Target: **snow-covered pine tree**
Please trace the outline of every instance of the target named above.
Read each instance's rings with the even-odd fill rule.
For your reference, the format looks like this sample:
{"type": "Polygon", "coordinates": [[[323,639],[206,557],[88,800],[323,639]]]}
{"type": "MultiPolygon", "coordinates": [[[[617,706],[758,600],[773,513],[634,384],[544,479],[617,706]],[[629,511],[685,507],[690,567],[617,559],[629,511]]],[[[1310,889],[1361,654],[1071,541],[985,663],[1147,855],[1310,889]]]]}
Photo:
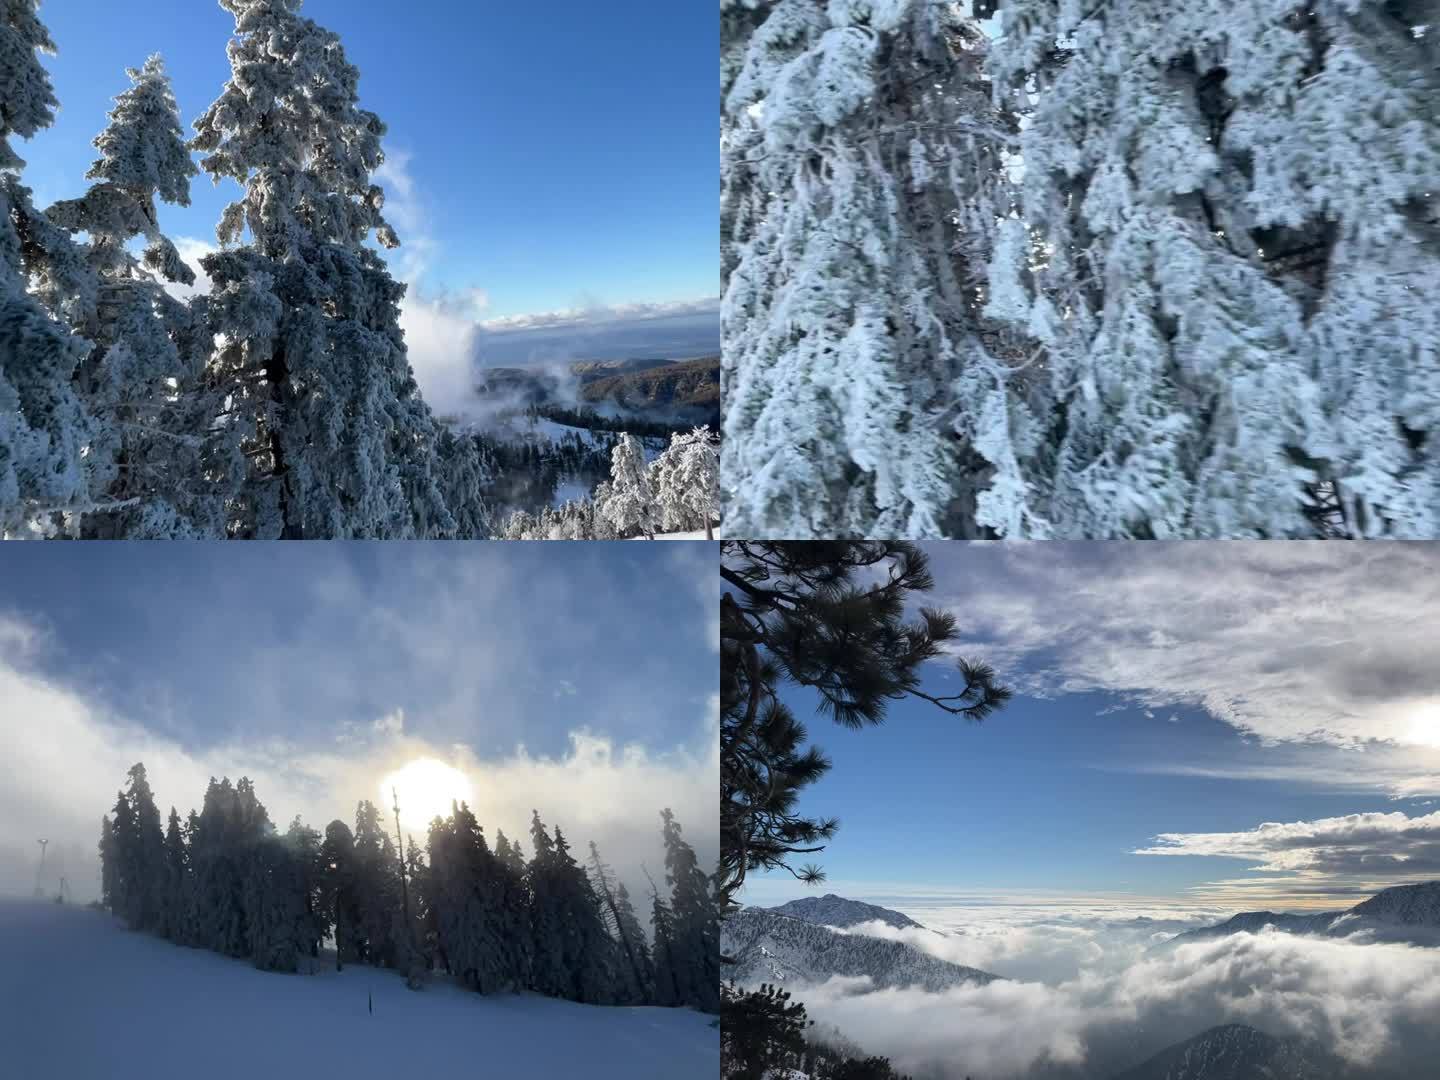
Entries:
{"type": "Polygon", "coordinates": [[[303,954],[312,958],[318,957],[319,943],[330,936],[332,930],[327,912],[322,903],[323,881],[322,841],[319,832],[304,824],[298,814],[293,820],[284,838],[290,857],[295,861],[301,893],[304,897],[305,919],[297,923],[298,942],[303,954]]]}
{"type": "Polygon", "coordinates": [[[534,853],[527,867],[526,882],[530,898],[530,935],[533,945],[531,972],[531,988],[539,993],[559,997],[569,996],[571,981],[565,963],[563,911],[563,897],[558,893],[554,883],[553,864],[555,855],[553,842],[537,811],[532,810],[531,833],[534,853]]]}
{"type": "Polygon", "coordinates": [[[375,966],[393,967],[396,961],[395,926],[393,912],[401,907],[396,854],[381,821],[380,811],[367,800],[358,804],[354,834],[355,892],[358,909],[362,961],[375,966]]]}
{"type": "Polygon", "coordinates": [[[615,885],[614,900],[620,931],[632,949],[640,974],[640,983],[644,990],[643,1001],[654,1002],[654,967],[650,949],[633,906],[627,887],[623,881],[617,881],[615,885]]]}
{"type": "Polygon", "coordinates": [[[225,209],[216,233],[224,249],[201,260],[212,281],[212,329],[225,337],[209,375],[227,393],[252,466],[233,495],[241,511],[231,530],[241,537],[393,538],[455,534],[457,526],[443,499],[435,420],[418,395],[398,321],[403,289],[365,242],[373,233],[381,245],[394,248],[399,241],[382,216],[383,193],[370,177],[383,160],[381,119],[357,105],[358,70],[348,62],[337,36],[298,14],[299,0],[220,0],[237,22],[229,50],[232,76],[197,124],[192,147],[204,154],[200,166],[217,180],[229,177],[244,187],[242,198],[225,209]]]}
{"type": "Polygon", "coordinates": [[[336,820],[328,824],[321,852],[321,908],[332,929],[336,946],[336,970],[342,970],[345,962],[357,963],[361,960],[363,943],[359,900],[357,894],[357,867],[353,834],[344,821],[336,820]]]}
{"type": "Polygon", "coordinates": [[[589,873],[593,887],[601,904],[601,914],[607,930],[620,944],[621,971],[624,977],[620,980],[618,998],[621,1002],[646,1003],[651,999],[653,977],[647,948],[623,885],[615,879],[613,869],[602,860],[595,841],[590,841],[589,873]]]}
{"type": "Polygon", "coordinates": [[[102,815],[102,830],[98,850],[101,867],[101,904],[111,911],[118,911],[120,906],[120,888],[118,850],[115,830],[108,815],[102,815]]]}
{"type": "Polygon", "coordinates": [[[20,183],[19,172],[24,163],[11,146],[11,137],[29,138],[52,123],[57,103],[50,80],[36,53],[54,51],[54,44],[38,15],[35,0],[8,0],[0,10],[0,145],[0,537],[68,532],[63,514],[86,507],[91,499],[85,452],[97,432],[72,382],[74,373],[88,350],[88,342],[72,333],[69,325],[94,310],[93,277],[63,232],[51,226],[32,204],[30,190],[20,183]]]}
{"type": "Polygon", "coordinates": [[[707,876],[699,867],[694,851],[683,838],[681,827],[668,808],[662,811],[663,835],[666,852],[666,880],[671,886],[671,972],[681,1003],[706,1012],[718,1012],[720,979],[718,914],[707,876]]]}
{"type": "Polygon", "coordinates": [[[164,835],[161,830],[160,819],[143,763],[136,763],[128,772],[128,789],[123,800],[128,812],[122,817],[117,803],[117,833],[124,871],[126,904],[123,914],[131,928],[155,932],[161,928],[165,901],[167,872],[164,835]]]}
{"type": "Polygon", "coordinates": [[[80,328],[93,344],[74,381],[97,425],[87,456],[96,508],[83,516],[79,531],[82,538],[187,538],[223,535],[223,506],[209,477],[225,473],[223,443],[208,434],[219,405],[199,386],[211,343],[193,331],[194,310],[165,292],[162,281],[193,284],[194,274],[158,227],[156,199],[188,206],[190,181],[197,171],[184,142],[176,104],[160,56],[151,56],[142,69],[128,69],[133,85],[117,98],[106,128],[94,141],[100,155],[86,175],[95,182],[82,197],[51,205],[45,214],[56,226],[88,238],[81,248],[98,281],[98,301],[90,321],[80,328]],[[135,237],[146,242],[138,259],[128,247],[135,237]]]}
{"type": "Polygon", "coordinates": [[[243,900],[247,852],[270,824],[247,779],[234,786],[227,777],[217,782],[212,776],[192,835],[191,856],[196,897],[198,941],[202,947],[233,957],[251,956],[252,941],[243,900]]]}
{"type": "Polygon", "coordinates": [[[510,842],[503,832],[497,829],[496,856],[522,881],[527,868],[523,854],[519,844],[510,842]]]}
{"type": "Polygon", "coordinates": [[[993,469],[977,440],[985,402],[959,390],[960,383],[1004,385],[1011,360],[986,340],[991,328],[980,309],[991,235],[1008,202],[1003,155],[1013,140],[1011,120],[996,107],[983,73],[985,36],[951,4],[920,0],[727,0],[722,4],[721,227],[724,436],[720,493],[729,534],[764,537],[925,537],[972,530],[968,498],[993,469]]]}
{"type": "Polygon", "coordinates": [[[608,513],[608,506],[612,492],[610,481],[600,481],[593,492],[591,498],[593,529],[592,539],[603,540],[611,540],[619,538],[608,513]]]}
{"type": "Polygon", "coordinates": [[[527,883],[527,866],[519,842],[512,843],[497,829],[495,854],[501,901],[500,906],[504,920],[504,936],[511,955],[509,962],[522,987],[531,987],[534,950],[531,914],[531,898],[527,883]]]}
{"type": "Polygon", "coordinates": [[[612,1003],[615,999],[615,943],[605,931],[596,898],[583,869],[572,858],[562,832],[557,827],[553,840],[536,813],[532,811],[532,838],[536,849],[528,872],[534,946],[532,985],[538,992],[586,1003],[612,1003]]]}
{"type": "Polygon", "coordinates": [[[506,520],[501,539],[515,541],[530,539],[535,527],[535,519],[528,512],[521,510],[512,513],[506,520]]]}
{"type": "Polygon", "coordinates": [[[507,939],[511,922],[504,908],[505,890],[501,875],[508,872],[489,850],[483,831],[466,804],[453,805],[450,819],[432,821],[429,846],[439,944],[450,971],[480,993],[506,992],[522,989],[524,974],[515,967],[515,949],[507,939]]]}
{"type": "Polygon", "coordinates": [[[469,539],[490,539],[495,527],[484,491],[497,472],[497,465],[472,435],[454,432],[446,425],[440,423],[436,445],[437,465],[442,498],[454,521],[454,537],[469,539]]]}
{"type": "Polygon", "coordinates": [[[623,433],[612,451],[611,482],[603,503],[599,503],[610,524],[621,537],[638,533],[652,540],[660,522],[659,511],[644,458],[643,446],[632,434],[623,433]]]}
{"type": "Polygon", "coordinates": [[[1348,535],[1434,536],[1440,527],[1440,479],[1432,433],[1440,419],[1440,310],[1427,299],[1440,287],[1440,95],[1433,2],[1209,0],[1183,6],[1149,0],[1114,9],[1052,0],[1007,0],[994,58],[999,90],[1033,91],[1037,105],[1023,141],[1025,218],[1033,237],[1012,224],[1006,256],[997,260],[993,312],[1029,329],[1046,351],[1048,433],[1017,451],[1025,481],[981,499],[981,521],[1009,536],[1302,538],[1331,528],[1348,535]],[[1338,521],[1317,527],[1321,491],[1327,492],[1338,521]]]}
{"type": "MultiPolygon", "coordinates": [[[[122,918],[133,928],[138,927],[139,911],[143,904],[138,877],[139,869],[139,836],[130,802],[124,791],[119,791],[112,811],[108,835],[108,852],[107,869],[102,874],[102,880],[108,876],[109,884],[107,891],[110,910],[122,918]]],[[[105,839],[102,837],[102,855],[106,854],[105,839]]]]}
{"type": "Polygon", "coordinates": [[[272,828],[268,835],[261,837],[245,848],[243,896],[252,962],[258,969],[285,972],[299,971],[302,957],[311,956],[318,941],[317,925],[307,908],[306,877],[302,863],[283,838],[276,836],[272,828]]]}
{"type": "Polygon", "coordinates": [[[186,858],[184,889],[182,895],[181,919],[183,931],[183,944],[195,947],[204,947],[205,943],[201,937],[200,899],[195,870],[195,842],[200,830],[198,813],[192,808],[187,816],[183,830],[186,858]]]}
{"type": "Polygon", "coordinates": [[[676,947],[676,935],[673,914],[667,902],[646,869],[652,897],[651,921],[653,948],[655,1003],[664,1006],[676,1006],[684,1003],[683,992],[679,977],[684,970],[685,964],[676,947]]]}
{"type": "Polygon", "coordinates": [[[172,805],[164,839],[164,875],[157,932],[176,943],[190,944],[194,935],[189,920],[191,883],[188,851],[178,812],[172,805]]]}
{"type": "Polygon", "coordinates": [[[559,900],[564,963],[571,979],[571,990],[566,996],[583,1003],[611,1004],[617,1002],[617,943],[605,930],[600,903],[584,870],[570,854],[569,846],[560,827],[556,826],[554,832],[554,849],[551,861],[551,895],[559,900]]]}
{"type": "Polygon", "coordinates": [[[425,970],[434,971],[437,965],[438,949],[438,913],[436,909],[436,887],[432,865],[421,856],[415,845],[413,836],[408,836],[406,870],[410,883],[410,892],[413,935],[420,953],[425,970]]]}
{"type": "Polygon", "coordinates": [[[662,527],[671,531],[685,531],[703,527],[707,539],[713,539],[713,526],[719,503],[719,441],[706,425],[687,433],[676,433],[667,448],[650,466],[652,483],[662,519],[662,527]]]}

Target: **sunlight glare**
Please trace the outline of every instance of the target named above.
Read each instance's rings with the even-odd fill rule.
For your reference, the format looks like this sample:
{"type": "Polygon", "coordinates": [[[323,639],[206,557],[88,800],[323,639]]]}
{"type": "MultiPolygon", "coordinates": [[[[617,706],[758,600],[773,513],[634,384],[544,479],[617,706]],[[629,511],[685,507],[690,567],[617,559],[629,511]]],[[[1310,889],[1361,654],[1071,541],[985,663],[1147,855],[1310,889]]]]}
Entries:
{"type": "Polygon", "coordinates": [[[393,804],[392,788],[399,796],[401,822],[405,828],[418,831],[425,829],[435,816],[446,817],[451,813],[451,802],[471,802],[473,798],[469,781],[462,772],[434,758],[421,758],[413,760],[386,776],[380,784],[381,805],[389,815],[393,804]]]}
{"type": "Polygon", "coordinates": [[[1440,704],[1431,703],[1422,706],[1415,710],[1410,719],[1407,739],[1410,743],[1429,747],[1440,748],[1440,704]]]}

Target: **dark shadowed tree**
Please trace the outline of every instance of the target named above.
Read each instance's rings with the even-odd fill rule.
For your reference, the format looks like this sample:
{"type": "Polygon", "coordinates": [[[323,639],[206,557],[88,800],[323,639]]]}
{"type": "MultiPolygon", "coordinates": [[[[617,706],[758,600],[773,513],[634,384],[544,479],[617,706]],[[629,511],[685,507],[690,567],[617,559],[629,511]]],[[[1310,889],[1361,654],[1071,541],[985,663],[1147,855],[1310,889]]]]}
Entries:
{"type": "Polygon", "coordinates": [[[652,897],[651,917],[653,941],[655,1004],[669,1006],[681,1004],[683,999],[682,989],[675,976],[681,960],[676,951],[676,936],[673,912],[647,870],[645,870],[652,897]]]}
{"type": "Polygon", "coordinates": [[[343,821],[335,820],[328,825],[321,853],[321,905],[333,930],[336,948],[336,970],[342,970],[345,962],[359,962],[361,955],[361,925],[360,908],[357,892],[357,873],[354,838],[350,829],[343,821]]]}
{"type": "Polygon", "coordinates": [[[987,665],[957,660],[962,685],[957,692],[936,696],[922,689],[922,665],[941,657],[958,632],[954,614],[933,608],[906,609],[934,585],[925,554],[913,544],[897,541],[723,542],[721,575],[726,587],[721,604],[721,863],[716,883],[722,912],[729,911],[749,869],[785,869],[807,884],[823,880],[823,873],[813,864],[795,869],[793,857],[820,851],[839,825],[837,820],[806,817],[798,810],[798,794],[831,767],[818,747],[806,744],[807,732],[779,696],[786,684],[812,692],[818,712],[854,730],[884,722],[890,702],[914,696],[956,716],[979,722],[1012,696],[987,665]]]}
{"type": "Polygon", "coordinates": [[[102,874],[102,904],[112,910],[118,910],[119,898],[118,852],[114,828],[108,815],[103,815],[102,820],[102,833],[99,846],[102,874]]]}
{"type": "Polygon", "coordinates": [[[671,885],[673,975],[681,1003],[706,1012],[718,1012],[720,976],[717,914],[709,880],[698,864],[694,851],[683,838],[680,825],[667,807],[662,813],[667,883],[671,885]]]}
{"type": "Polygon", "coordinates": [[[758,991],[741,993],[732,985],[721,986],[721,1058],[723,1075],[734,1080],[763,1080],[767,1077],[781,1074],[805,1049],[804,1031],[810,1025],[803,1004],[790,1002],[789,993],[765,983],[758,991]]]}
{"type": "Polygon", "coordinates": [[[354,837],[355,874],[361,937],[361,960],[375,966],[396,967],[397,950],[394,936],[396,928],[394,913],[401,908],[400,884],[397,869],[397,855],[382,824],[379,810],[368,799],[358,804],[354,837]]]}
{"type": "Polygon", "coordinates": [[[604,862],[594,841],[589,841],[591,856],[589,862],[591,881],[602,907],[602,918],[607,929],[620,944],[620,952],[624,961],[623,970],[630,980],[626,999],[636,1002],[649,1001],[653,976],[650,970],[650,960],[643,937],[638,932],[638,924],[623,885],[616,882],[612,868],[604,862]]]}
{"type": "Polygon", "coordinates": [[[189,853],[178,813],[172,805],[164,841],[164,853],[165,873],[161,898],[160,920],[157,929],[160,934],[178,943],[189,943],[193,936],[188,920],[190,884],[189,853]]]}

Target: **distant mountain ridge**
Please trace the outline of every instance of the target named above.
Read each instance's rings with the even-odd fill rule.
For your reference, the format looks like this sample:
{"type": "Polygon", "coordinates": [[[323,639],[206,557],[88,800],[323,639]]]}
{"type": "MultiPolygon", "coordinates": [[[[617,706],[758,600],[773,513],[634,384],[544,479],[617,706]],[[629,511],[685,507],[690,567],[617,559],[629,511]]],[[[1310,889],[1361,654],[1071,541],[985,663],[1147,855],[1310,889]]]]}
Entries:
{"type": "Polygon", "coordinates": [[[1113,1080],[1334,1080],[1349,1075],[1344,1064],[1315,1044],[1303,1040],[1278,1038],[1242,1024],[1228,1024],[1209,1029],[1189,1039],[1166,1048],[1144,1062],[1116,1076],[1113,1080]]]}
{"type": "Polygon", "coordinates": [[[841,897],[835,894],[827,894],[821,897],[804,897],[775,907],[760,909],[819,925],[845,928],[877,920],[899,929],[911,927],[924,929],[921,925],[898,911],[841,897]]]}
{"type": "Polygon", "coordinates": [[[1388,888],[1346,910],[1304,914],[1263,911],[1241,913],[1222,923],[1182,933],[1160,946],[1166,948],[1195,941],[1222,937],[1239,932],[1259,933],[1267,925],[1281,932],[1343,938],[1363,931],[1375,941],[1405,942],[1422,945],[1440,945],[1440,880],[1388,888]]]}
{"type": "Polygon", "coordinates": [[[486,367],[480,371],[476,392],[482,399],[498,399],[512,406],[548,405],[587,406],[603,413],[608,409],[624,410],[645,417],[667,416],[716,426],[720,399],[720,365],[718,355],[681,360],[643,359],[577,361],[562,366],[486,367]]]}
{"type": "Polygon", "coordinates": [[[966,983],[986,984],[1001,976],[938,959],[908,944],[859,934],[848,934],[808,921],[760,908],[746,908],[721,922],[721,952],[736,962],[726,966],[725,976],[743,986],[757,986],[762,983],[820,983],[834,976],[869,977],[875,988],[919,987],[929,991],[942,991],[966,983]]]}

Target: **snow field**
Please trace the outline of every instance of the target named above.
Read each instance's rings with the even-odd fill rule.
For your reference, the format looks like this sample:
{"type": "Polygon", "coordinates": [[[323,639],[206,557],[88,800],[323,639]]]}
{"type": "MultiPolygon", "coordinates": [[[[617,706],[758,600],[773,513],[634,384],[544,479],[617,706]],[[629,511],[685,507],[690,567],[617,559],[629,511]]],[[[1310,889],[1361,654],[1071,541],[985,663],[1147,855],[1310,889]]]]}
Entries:
{"type": "Polygon", "coordinates": [[[372,1077],[572,1078],[591,1080],[681,1080],[719,1075],[719,1039],[712,1018],[688,1009],[588,1006],[531,995],[480,996],[438,977],[420,992],[409,991],[397,973],[355,965],[335,973],[333,955],[321,955],[314,976],[264,973],[246,963],[125,930],[108,913],[8,897],[0,901],[0,1075],[18,1080],[107,1080],[143,1076],[148,1080],[250,1080],[307,1075],[355,1080],[372,1077]]]}

